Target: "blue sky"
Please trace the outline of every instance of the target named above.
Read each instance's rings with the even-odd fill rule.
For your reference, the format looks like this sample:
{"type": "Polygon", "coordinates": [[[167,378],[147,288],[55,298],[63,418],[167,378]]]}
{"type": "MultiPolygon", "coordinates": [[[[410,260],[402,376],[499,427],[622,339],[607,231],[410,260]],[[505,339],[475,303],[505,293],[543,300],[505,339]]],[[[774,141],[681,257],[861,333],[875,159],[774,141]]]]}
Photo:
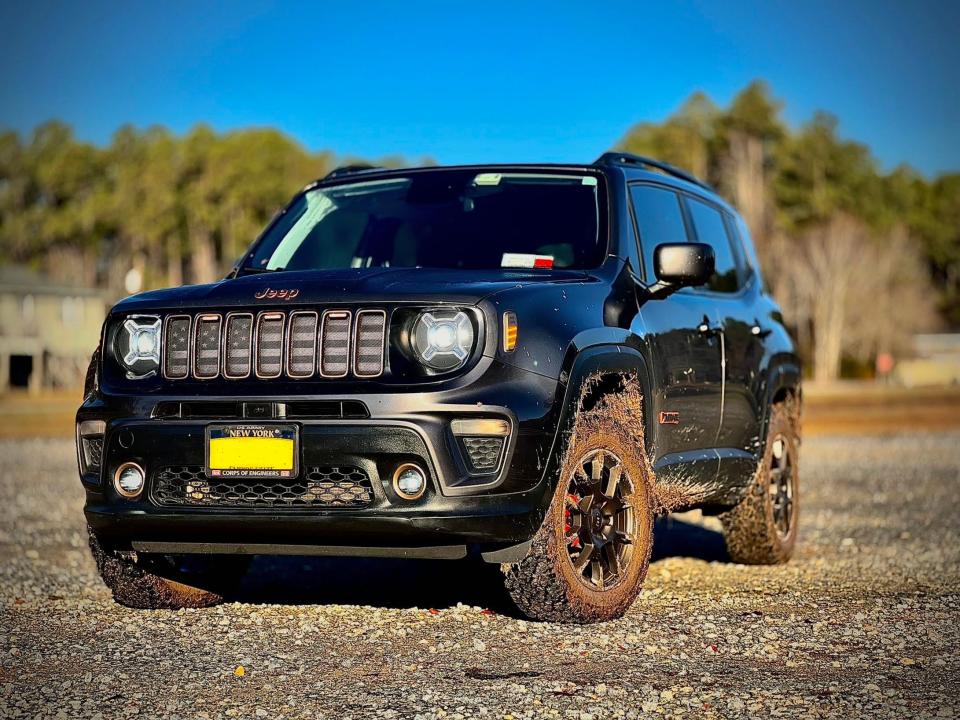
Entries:
{"type": "Polygon", "coordinates": [[[723,105],[753,78],[765,78],[786,104],[785,119],[797,126],[821,108],[839,116],[841,135],[869,144],[887,170],[904,161],[928,174],[960,169],[960,41],[960,3],[956,2],[684,2],[397,2],[275,3],[247,0],[224,3],[55,3],[33,0],[0,5],[0,126],[25,132],[46,119],[59,118],[73,124],[79,137],[102,144],[120,124],[163,124],[180,133],[201,120],[219,129],[271,125],[290,133],[309,148],[372,158],[398,154],[414,160],[426,155],[444,163],[496,161],[589,161],[620,138],[635,121],[663,119],[693,91],[701,88],[723,105]]]}

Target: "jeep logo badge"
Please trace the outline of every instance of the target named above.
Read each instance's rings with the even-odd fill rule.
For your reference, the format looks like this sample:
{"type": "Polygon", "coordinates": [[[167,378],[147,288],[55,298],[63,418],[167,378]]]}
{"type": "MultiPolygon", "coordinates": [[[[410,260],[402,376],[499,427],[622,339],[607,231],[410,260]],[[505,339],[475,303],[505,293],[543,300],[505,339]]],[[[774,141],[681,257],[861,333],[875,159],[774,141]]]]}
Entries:
{"type": "Polygon", "coordinates": [[[291,300],[299,295],[300,289],[273,289],[268,287],[256,293],[254,297],[258,300],[267,299],[291,300]]]}

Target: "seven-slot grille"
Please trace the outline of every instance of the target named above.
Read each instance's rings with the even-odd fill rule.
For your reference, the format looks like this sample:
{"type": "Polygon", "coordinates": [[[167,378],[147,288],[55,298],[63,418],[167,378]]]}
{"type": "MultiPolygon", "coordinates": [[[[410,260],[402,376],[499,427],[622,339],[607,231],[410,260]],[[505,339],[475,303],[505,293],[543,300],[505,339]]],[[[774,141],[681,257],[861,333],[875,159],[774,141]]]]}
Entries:
{"type": "Polygon", "coordinates": [[[202,313],[195,316],[175,315],[166,317],[162,364],[163,377],[173,380],[192,378],[204,380],[216,378],[241,379],[253,376],[267,380],[283,376],[298,379],[314,377],[340,378],[352,373],[356,377],[371,378],[380,376],[384,371],[387,328],[387,313],[382,310],[361,310],[355,313],[345,310],[328,310],[321,313],[300,310],[291,312],[229,313],[224,316],[216,313],[202,313]]]}

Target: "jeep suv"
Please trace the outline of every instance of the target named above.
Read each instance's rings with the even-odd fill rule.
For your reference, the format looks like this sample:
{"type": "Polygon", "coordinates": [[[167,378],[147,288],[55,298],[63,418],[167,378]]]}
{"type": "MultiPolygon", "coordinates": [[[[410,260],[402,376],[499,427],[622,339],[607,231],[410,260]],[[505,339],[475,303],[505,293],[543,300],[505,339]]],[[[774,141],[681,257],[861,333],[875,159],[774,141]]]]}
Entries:
{"type": "Polygon", "coordinates": [[[251,555],[323,555],[458,559],[472,556],[500,565],[507,590],[522,612],[539,620],[587,622],[620,617],[636,597],[648,570],[655,514],[697,507],[721,518],[731,559],[749,563],[779,563],[789,558],[797,535],[799,362],[777,306],[765,289],[745,223],[710,187],[676,168],[647,158],[611,152],[589,165],[496,165],[400,169],[345,167],[306,187],[279,213],[222,282],[142,293],[119,302],[107,316],[77,418],[77,448],[91,547],[104,580],[120,603],[138,608],[199,606],[217,603],[242,574],[251,555]]]}

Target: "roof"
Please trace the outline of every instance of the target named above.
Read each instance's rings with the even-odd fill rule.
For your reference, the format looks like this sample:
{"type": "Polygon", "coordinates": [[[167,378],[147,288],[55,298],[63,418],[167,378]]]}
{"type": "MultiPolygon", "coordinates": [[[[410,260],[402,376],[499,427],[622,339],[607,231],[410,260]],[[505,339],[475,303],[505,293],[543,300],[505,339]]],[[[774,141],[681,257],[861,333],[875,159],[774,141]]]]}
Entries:
{"type": "Polygon", "coordinates": [[[494,163],[451,165],[438,165],[404,168],[388,168],[369,165],[348,165],[339,167],[307,186],[304,190],[308,190],[320,185],[348,183],[366,176],[375,176],[463,170],[482,171],[486,170],[530,172],[535,171],[547,172],[560,170],[577,172],[596,171],[606,168],[614,168],[620,171],[630,180],[638,179],[663,182],[707,198],[733,212],[734,208],[722,198],[712,186],[688,172],[667,163],[652,158],[621,152],[606,152],[591,163],[494,163]]]}
{"type": "Polygon", "coordinates": [[[4,291],[25,294],[29,293],[38,294],[95,297],[103,297],[104,293],[98,289],[54,281],[46,275],[24,265],[0,265],[0,292],[4,291]]]}

